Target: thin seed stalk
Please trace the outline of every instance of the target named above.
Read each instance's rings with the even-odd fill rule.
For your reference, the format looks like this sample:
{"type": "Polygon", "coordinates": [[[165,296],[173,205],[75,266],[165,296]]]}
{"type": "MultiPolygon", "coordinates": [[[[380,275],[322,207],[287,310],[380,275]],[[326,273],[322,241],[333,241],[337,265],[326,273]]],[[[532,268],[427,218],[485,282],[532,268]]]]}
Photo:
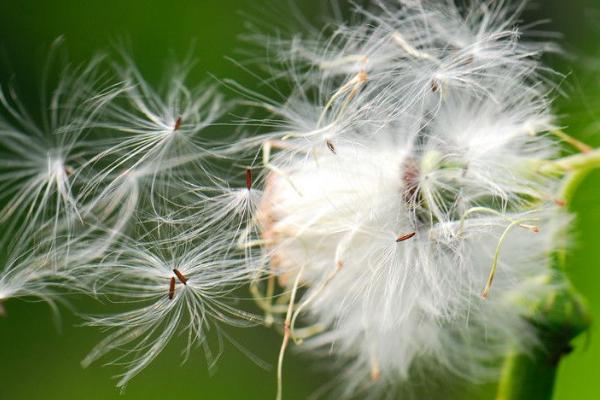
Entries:
{"type": "Polygon", "coordinates": [[[573,172],[584,170],[589,170],[597,168],[600,168],[600,149],[595,149],[595,150],[577,154],[551,161],[547,161],[540,165],[540,173],[557,174],[573,172]]]}

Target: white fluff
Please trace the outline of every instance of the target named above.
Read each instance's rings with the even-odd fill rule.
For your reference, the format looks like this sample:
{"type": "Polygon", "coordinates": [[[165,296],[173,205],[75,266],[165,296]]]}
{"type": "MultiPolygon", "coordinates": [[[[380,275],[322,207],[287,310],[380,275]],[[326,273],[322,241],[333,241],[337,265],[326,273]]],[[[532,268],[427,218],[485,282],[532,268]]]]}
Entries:
{"type": "Polygon", "coordinates": [[[222,334],[218,323],[240,326],[248,326],[254,323],[252,314],[242,312],[231,306],[228,298],[233,290],[250,279],[242,259],[224,261],[222,257],[224,249],[220,248],[222,241],[218,240],[199,246],[181,244],[177,246],[161,244],[159,234],[164,228],[155,232],[147,232],[142,240],[124,237],[106,255],[101,262],[92,266],[95,271],[94,292],[115,302],[125,304],[125,310],[108,315],[90,317],[88,324],[105,328],[110,331],[109,335],[93,349],[83,362],[84,367],[111,351],[122,351],[119,360],[128,368],[121,376],[117,386],[123,387],[161,352],[174,336],[183,334],[187,337],[186,358],[194,346],[202,345],[210,364],[215,361],[207,341],[207,332],[212,330],[218,335],[222,334]]]}
{"type": "Polygon", "coordinates": [[[88,323],[111,332],[84,360],[84,366],[114,351],[125,368],[117,385],[122,387],[154,360],[175,335],[187,335],[186,356],[195,344],[202,346],[213,363],[206,333],[224,324],[247,326],[261,322],[284,332],[278,371],[280,398],[283,358],[289,338],[339,370],[336,397],[391,398],[415,385],[423,375],[447,373],[478,381],[495,377],[497,361],[510,349],[531,349],[537,337],[526,319],[532,305],[555,289],[549,262],[570,219],[558,198],[564,169],[552,162],[560,155],[551,103],[553,73],[538,60],[555,46],[526,36],[516,25],[522,3],[472,1],[462,8],[451,1],[376,2],[368,9],[357,8],[353,23],[336,22],[317,37],[296,37],[275,42],[279,65],[268,70],[292,83],[291,93],[279,102],[230,84],[252,98],[237,105],[260,105],[273,116],[257,123],[268,132],[226,142],[210,140],[207,132],[231,106],[210,86],[187,87],[184,67],[171,72],[160,90],[151,85],[127,56],[106,75],[98,73],[99,58],[80,69],[67,69],[50,98],[48,115],[36,124],[12,93],[0,95],[0,179],[0,219],[22,242],[0,272],[0,301],[21,297],[38,297],[53,303],[58,295],[76,290],[110,301],[104,314],[88,317],[88,323]],[[264,320],[247,311],[237,289],[248,284],[256,302],[265,312],[264,320]]]}
{"type": "Polygon", "coordinates": [[[357,24],[336,28],[332,39],[296,40],[283,44],[282,57],[304,58],[309,65],[292,70],[300,84],[285,104],[266,107],[275,111],[280,129],[265,137],[274,147],[259,217],[271,269],[290,290],[298,279],[305,290],[292,321],[302,312],[313,326],[306,329],[323,332],[303,343],[305,348],[336,356],[343,371],[339,392],[346,397],[368,389],[364,396],[394,396],[391,387],[415,377],[423,369],[445,370],[477,381],[495,376],[494,361],[512,346],[534,345],[534,332],[524,319],[530,303],[551,291],[548,263],[558,232],[564,228],[565,217],[555,202],[559,181],[536,172],[537,163],[557,156],[557,145],[545,134],[554,129],[545,79],[546,72],[536,59],[548,45],[520,41],[513,9],[500,2],[493,6],[475,3],[466,11],[450,3],[418,2],[413,5],[380,5],[371,11],[360,11],[364,16],[357,24]],[[486,286],[495,258],[497,273],[486,286]],[[315,102],[308,101],[313,90],[317,93],[315,102]]]}

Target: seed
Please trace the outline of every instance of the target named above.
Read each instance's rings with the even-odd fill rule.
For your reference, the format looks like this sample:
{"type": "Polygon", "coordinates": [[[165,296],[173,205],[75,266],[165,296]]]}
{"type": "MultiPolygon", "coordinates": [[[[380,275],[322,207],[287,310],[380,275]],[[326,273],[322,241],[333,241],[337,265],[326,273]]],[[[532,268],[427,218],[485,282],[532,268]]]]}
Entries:
{"type": "Polygon", "coordinates": [[[399,236],[396,240],[396,242],[400,242],[405,241],[409,239],[410,239],[416,235],[416,232],[412,232],[399,236]]]}
{"type": "Polygon", "coordinates": [[[170,282],[168,296],[169,300],[171,300],[174,298],[175,292],[175,286],[176,282],[174,277],[171,277],[170,282]]]}
{"type": "Polygon", "coordinates": [[[183,284],[187,284],[188,278],[177,269],[173,269],[173,271],[177,277],[183,284]]]}
{"type": "Polygon", "coordinates": [[[180,117],[178,117],[175,122],[175,124],[173,130],[174,131],[176,131],[180,129],[182,122],[182,118],[180,117]]]}
{"type": "Polygon", "coordinates": [[[251,190],[253,181],[252,172],[253,171],[249,168],[246,168],[246,172],[245,170],[246,176],[246,186],[248,190],[251,190]]]}
{"type": "Polygon", "coordinates": [[[566,204],[567,204],[565,200],[561,199],[555,199],[554,201],[557,206],[562,207],[566,206],[566,204]]]}
{"type": "Polygon", "coordinates": [[[328,148],[333,154],[337,154],[336,151],[336,149],[334,145],[331,141],[327,140],[326,143],[326,144],[328,148]]]}

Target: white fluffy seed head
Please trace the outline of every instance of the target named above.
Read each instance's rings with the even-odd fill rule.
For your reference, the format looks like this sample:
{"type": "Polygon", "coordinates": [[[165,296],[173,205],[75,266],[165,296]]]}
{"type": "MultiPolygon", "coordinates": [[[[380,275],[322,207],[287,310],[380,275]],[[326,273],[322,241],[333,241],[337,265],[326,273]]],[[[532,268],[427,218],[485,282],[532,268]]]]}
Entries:
{"type": "Polygon", "coordinates": [[[339,26],[330,39],[294,40],[280,53],[292,63],[299,58],[307,62],[303,74],[296,65],[292,73],[299,84],[289,100],[276,108],[270,103],[280,129],[264,137],[273,147],[268,163],[270,169],[258,215],[266,256],[282,284],[290,289],[297,277],[307,289],[299,302],[309,322],[326,330],[305,343],[306,348],[337,354],[346,371],[342,392],[346,397],[373,385],[368,394],[379,397],[381,389],[418,375],[418,369],[436,364],[471,379],[488,379],[497,371],[489,366],[510,347],[535,344],[533,331],[524,318],[530,305],[552,290],[549,257],[569,219],[555,202],[560,181],[537,172],[538,162],[556,157],[559,148],[547,134],[554,126],[544,68],[537,59],[548,44],[520,40],[514,10],[502,2],[492,6],[475,3],[467,9],[425,1],[397,6],[380,5],[372,10],[358,10],[363,18],[355,24],[339,26]]]}

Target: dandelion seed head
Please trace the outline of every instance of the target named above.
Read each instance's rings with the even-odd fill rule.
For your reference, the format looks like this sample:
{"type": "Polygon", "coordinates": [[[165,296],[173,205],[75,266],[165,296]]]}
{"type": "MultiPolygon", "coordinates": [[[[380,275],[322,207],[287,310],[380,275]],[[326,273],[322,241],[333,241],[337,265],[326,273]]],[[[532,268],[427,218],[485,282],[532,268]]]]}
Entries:
{"type": "Polygon", "coordinates": [[[375,398],[387,388],[404,383],[432,364],[467,379],[484,380],[494,376],[493,360],[506,352],[509,344],[526,347],[535,343],[535,335],[525,319],[528,301],[541,298],[551,290],[549,261],[554,239],[570,220],[554,201],[561,180],[538,172],[536,163],[559,156],[559,145],[546,134],[556,128],[549,95],[552,88],[545,76],[552,73],[539,63],[539,56],[553,46],[525,38],[515,26],[521,6],[472,4],[463,9],[450,3],[418,2],[396,6],[381,2],[369,9],[358,9],[359,23],[341,24],[319,37],[279,42],[281,58],[289,60],[289,72],[298,86],[288,100],[277,106],[278,128],[264,137],[272,146],[267,165],[269,171],[257,213],[265,256],[281,284],[290,290],[298,279],[306,290],[299,300],[307,322],[326,329],[303,343],[305,349],[339,356],[345,397],[363,391],[375,398]]]}

